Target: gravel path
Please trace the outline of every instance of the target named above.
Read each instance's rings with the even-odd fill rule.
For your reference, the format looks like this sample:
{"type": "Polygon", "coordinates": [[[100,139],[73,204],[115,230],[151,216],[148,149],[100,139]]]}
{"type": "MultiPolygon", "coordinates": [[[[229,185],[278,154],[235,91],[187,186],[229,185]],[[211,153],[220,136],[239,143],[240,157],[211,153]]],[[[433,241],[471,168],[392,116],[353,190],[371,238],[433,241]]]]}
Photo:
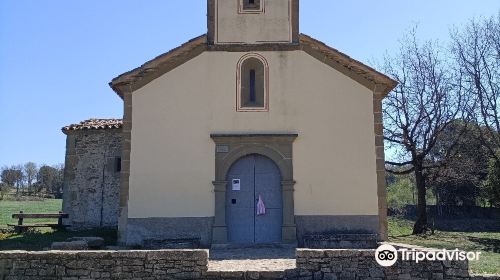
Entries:
{"type": "Polygon", "coordinates": [[[241,248],[239,249],[214,249],[210,250],[210,254],[208,268],[209,271],[283,271],[296,268],[295,252],[295,248],[241,248]]]}

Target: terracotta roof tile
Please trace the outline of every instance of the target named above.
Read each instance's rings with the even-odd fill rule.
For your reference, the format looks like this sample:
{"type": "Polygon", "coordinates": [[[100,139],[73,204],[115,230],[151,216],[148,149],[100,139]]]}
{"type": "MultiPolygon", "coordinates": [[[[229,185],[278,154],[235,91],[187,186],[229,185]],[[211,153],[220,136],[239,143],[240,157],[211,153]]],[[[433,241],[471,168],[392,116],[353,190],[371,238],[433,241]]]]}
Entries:
{"type": "Polygon", "coordinates": [[[122,119],[96,119],[92,118],[92,119],[85,120],[77,124],[71,124],[62,128],[63,133],[64,132],[68,131],[83,130],[91,130],[110,129],[114,129],[121,128],[123,124],[123,123],[122,119]]]}

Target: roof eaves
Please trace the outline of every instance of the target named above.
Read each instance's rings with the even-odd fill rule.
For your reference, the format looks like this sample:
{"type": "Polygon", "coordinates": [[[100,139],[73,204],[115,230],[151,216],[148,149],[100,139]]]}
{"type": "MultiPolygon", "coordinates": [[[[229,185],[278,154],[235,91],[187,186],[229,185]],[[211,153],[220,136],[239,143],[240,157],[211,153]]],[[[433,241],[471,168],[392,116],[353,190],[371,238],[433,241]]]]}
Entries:
{"type": "Polygon", "coordinates": [[[338,50],[331,47],[322,42],[304,34],[300,34],[300,39],[301,49],[322,62],[334,68],[353,79],[375,92],[380,92],[385,96],[397,86],[397,82],[386,75],[359,61],[354,59],[338,50]]]}
{"type": "Polygon", "coordinates": [[[92,118],[87,120],[81,121],[80,123],[68,125],[62,128],[62,132],[66,134],[73,131],[94,130],[114,129],[118,129],[122,128],[123,124],[123,119],[100,119],[92,118]]]}
{"type": "Polygon", "coordinates": [[[207,38],[206,33],[202,35],[192,39],[178,47],[171,50],[153,59],[134,69],[120,75],[113,79],[109,84],[112,89],[122,98],[124,93],[134,91],[142,87],[155,79],[197,56],[207,49],[207,38]]]}

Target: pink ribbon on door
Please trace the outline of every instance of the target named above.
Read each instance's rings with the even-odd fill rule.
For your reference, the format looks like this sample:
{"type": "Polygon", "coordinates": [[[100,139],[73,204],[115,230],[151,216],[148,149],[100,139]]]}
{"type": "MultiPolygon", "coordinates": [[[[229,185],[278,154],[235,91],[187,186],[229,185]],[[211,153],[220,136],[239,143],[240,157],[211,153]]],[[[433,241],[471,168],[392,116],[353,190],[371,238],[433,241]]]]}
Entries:
{"type": "Polygon", "coordinates": [[[266,213],[266,209],[264,203],[264,202],[261,195],[259,195],[257,205],[257,215],[264,215],[266,213]]]}

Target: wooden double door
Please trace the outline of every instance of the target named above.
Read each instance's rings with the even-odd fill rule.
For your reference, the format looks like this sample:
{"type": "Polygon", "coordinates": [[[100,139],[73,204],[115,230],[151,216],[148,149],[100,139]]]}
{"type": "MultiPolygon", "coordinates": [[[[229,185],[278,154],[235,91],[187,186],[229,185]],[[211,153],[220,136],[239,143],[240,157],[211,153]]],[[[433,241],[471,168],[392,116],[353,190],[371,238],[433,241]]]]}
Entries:
{"type": "Polygon", "coordinates": [[[226,222],[228,229],[228,242],[238,244],[262,244],[279,243],[282,239],[283,207],[281,180],[280,171],[274,162],[269,158],[259,155],[250,155],[241,158],[233,164],[227,175],[228,183],[226,193],[226,222]],[[257,204],[259,200],[260,195],[265,207],[265,214],[257,214],[257,204]]]}

